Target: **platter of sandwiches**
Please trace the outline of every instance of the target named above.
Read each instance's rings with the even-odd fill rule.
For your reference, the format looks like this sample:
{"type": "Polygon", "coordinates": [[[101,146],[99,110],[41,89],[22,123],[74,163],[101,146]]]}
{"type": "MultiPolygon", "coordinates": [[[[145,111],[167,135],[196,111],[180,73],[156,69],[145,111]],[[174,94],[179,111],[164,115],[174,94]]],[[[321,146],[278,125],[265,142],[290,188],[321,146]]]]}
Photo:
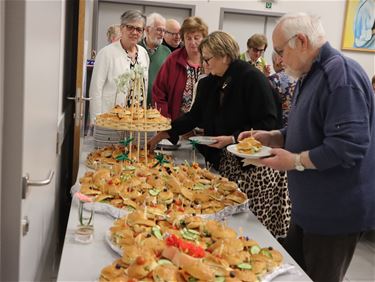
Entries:
{"type": "Polygon", "coordinates": [[[117,105],[109,112],[104,113],[96,116],[95,124],[98,126],[119,130],[140,131],[144,132],[153,131],[162,131],[167,130],[171,128],[171,120],[161,115],[159,111],[155,109],[151,108],[147,109],[139,107],[124,107],[117,105]]]}
{"type": "Polygon", "coordinates": [[[252,137],[248,137],[240,141],[236,144],[234,144],[227,146],[227,150],[231,153],[239,157],[243,158],[252,159],[256,159],[263,158],[271,156],[271,148],[266,146],[263,146],[259,141],[252,137]]]}
{"type": "MultiPolygon", "coordinates": [[[[187,163],[176,166],[172,163],[161,164],[127,163],[114,164],[109,168],[100,168],[95,171],[88,171],[79,179],[80,185],[73,188],[94,199],[95,205],[95,210],[99,212],[105,212],[115,217],[121,216],[138,209],[144,207],[156,214],[163,215],[177,215],[192,214],[210,217],[218,218],[248,210],[248,200],[246,194],[240,191],[236,183],[200,167],[195,162],[191,165],[187,163]]],[[[77,192],[72,189],[72,193],[77,192]]]]}
{"type": "Polygon", "coordinates": [[[239,236],[235,230],[227,226],[225,222],[203,219],[197,216],[160,216],[147,209],[140,209],[126,216],[116,220],[108,232],[107,241],[119,256],[112,264],[105,267],[101,270],[99,282],[112,281],[211,281],[235,282],[248,281],[267,281],[265,277],[283,265],[283,257],[281,253],[273,248],[261,246],[256,240],[243,236],[239,236]]]}
{"type": "MultiPolygon", "coordinates": [[[[118,144],[114,144],[107,146],[103,147],[91,152],[87,155],[85,163],[88,167],[93,169],[104,168],[110,168],[114,165],[124,164],[122,165],[130,164],[130,160],[134,161],[138,156],[137,145],[132,145],[132,150],[130,153],[128,148],[122,145],[118,144]],[[126,159],[124,157],[126,153],[126,159]]],[[[147,150],[147,159],[152,166],[156,163],[155,154],[147,150]]],[[[144,163],[146,159],[146,152],[144,149],[140,149],[139,157],[138,162],[144,163]]],[[[165,158],[169,161],[171,161],[171,157],[165,155],[165,158]]]]}

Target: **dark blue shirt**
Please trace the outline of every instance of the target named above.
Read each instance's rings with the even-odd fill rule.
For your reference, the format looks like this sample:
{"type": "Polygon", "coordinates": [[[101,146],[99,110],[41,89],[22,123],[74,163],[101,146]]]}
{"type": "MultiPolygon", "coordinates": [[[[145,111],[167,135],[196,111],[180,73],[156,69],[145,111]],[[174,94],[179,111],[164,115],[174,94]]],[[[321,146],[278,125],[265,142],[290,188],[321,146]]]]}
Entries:
{"type": "Polygon", "coordinates": [[[375,228],[375,133],[374,96],[369,79],[360,65],[354,61],[344,56],[331,47],[329,43],[325,43],[321,48],[318,56],[306,76],[297,83],[287,127],[281,131],[285,136],[285,148],[289,151],[296,153],[308,150],[311,160],[317,169],[300,172],[293,170],[288,173],[288,180],[290,195],[292,202],[292,217],[295,223],[299,225],[307,232],[322,234],[341,234],[358,232],[375,228]]]}

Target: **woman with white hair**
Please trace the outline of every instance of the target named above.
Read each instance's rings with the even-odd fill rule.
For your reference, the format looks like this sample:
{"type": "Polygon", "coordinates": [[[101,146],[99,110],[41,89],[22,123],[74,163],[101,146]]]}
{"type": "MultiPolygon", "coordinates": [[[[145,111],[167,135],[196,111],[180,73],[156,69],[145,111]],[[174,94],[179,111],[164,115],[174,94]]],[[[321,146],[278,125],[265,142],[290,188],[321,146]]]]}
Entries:
{"type": "Polygon", "coordinates": [[[145,83],[147,92],[147,76],[149,64],[149,57],[146,50],[141,46],[137,45],[143,34],[146,20],[145,16],[138,10],[128,10],[121,15],[121,39],[107,46],[100,50],[96,57],[90,88],[90,96],[92,99],[90,105],[90,123],[93,124],[96,115],[107,112],[117,104],[125,105],[126,101],[124,95],[116,95],[117,89],[115,80],[121,75],[138,65],[142,66],[146,69],[145,74],[145,83]]]}

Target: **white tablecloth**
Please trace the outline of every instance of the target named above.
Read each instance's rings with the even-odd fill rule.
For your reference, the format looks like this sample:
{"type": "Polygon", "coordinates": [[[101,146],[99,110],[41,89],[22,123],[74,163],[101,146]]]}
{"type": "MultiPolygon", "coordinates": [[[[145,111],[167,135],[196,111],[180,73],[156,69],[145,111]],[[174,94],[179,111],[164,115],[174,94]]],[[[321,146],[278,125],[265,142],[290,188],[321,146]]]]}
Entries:
{"type": "MultiPolygon", "coordinates": [[[[99,277],[101,269],[107,265],[111,264],[118,256],[108,245],[105,240],[105,234],[112,224],[114,219],[111,216],[102,214],[95,214],[94,219],[94,239],[92,243],[88,244],[83,244],[75,242],[74,237],[74,232],[78,224],[78,212],[76,203],[74,201],[71,207],[60,265],[57,281],[97,281],[99,277]]],[[[238,233],[256,240],[262,246],[266,247],[271,246],[279,251],[283,254],[285,263],[297,266],[292,272],[276,277],[274,281],[311,281],[308,277],[277,241],[257,219],[250,211],[248,212],[232,216],[227,219],[228,226],[234,228],[238,233]]],[[[78,177],[82,176],[87,169],[84,165],[83,161],[89,150],[92,149],[92,139],[85,143],[82,150],[82,159],[79,172],[78,177]]],[[[179,159],[190,158],[189,146],[181,146],[182,150],[173,154],[178,155],[179,159]]]]}

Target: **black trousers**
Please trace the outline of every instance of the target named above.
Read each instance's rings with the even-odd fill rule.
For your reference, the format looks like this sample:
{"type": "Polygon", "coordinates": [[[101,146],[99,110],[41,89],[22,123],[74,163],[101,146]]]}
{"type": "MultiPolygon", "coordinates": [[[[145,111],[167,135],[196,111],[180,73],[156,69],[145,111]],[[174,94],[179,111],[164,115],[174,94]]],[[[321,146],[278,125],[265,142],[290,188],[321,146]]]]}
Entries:
{"type": "Polygon", "coordinates": [[[343,281],[345,274],[353,256],[357,244],[363,232],[353,234],[333,235],[334,236],[307,233],[299,226],[293,223],[291,223],[286,237],[282,244],[288,252],[314,282],[339,282],[343,281]]]}

